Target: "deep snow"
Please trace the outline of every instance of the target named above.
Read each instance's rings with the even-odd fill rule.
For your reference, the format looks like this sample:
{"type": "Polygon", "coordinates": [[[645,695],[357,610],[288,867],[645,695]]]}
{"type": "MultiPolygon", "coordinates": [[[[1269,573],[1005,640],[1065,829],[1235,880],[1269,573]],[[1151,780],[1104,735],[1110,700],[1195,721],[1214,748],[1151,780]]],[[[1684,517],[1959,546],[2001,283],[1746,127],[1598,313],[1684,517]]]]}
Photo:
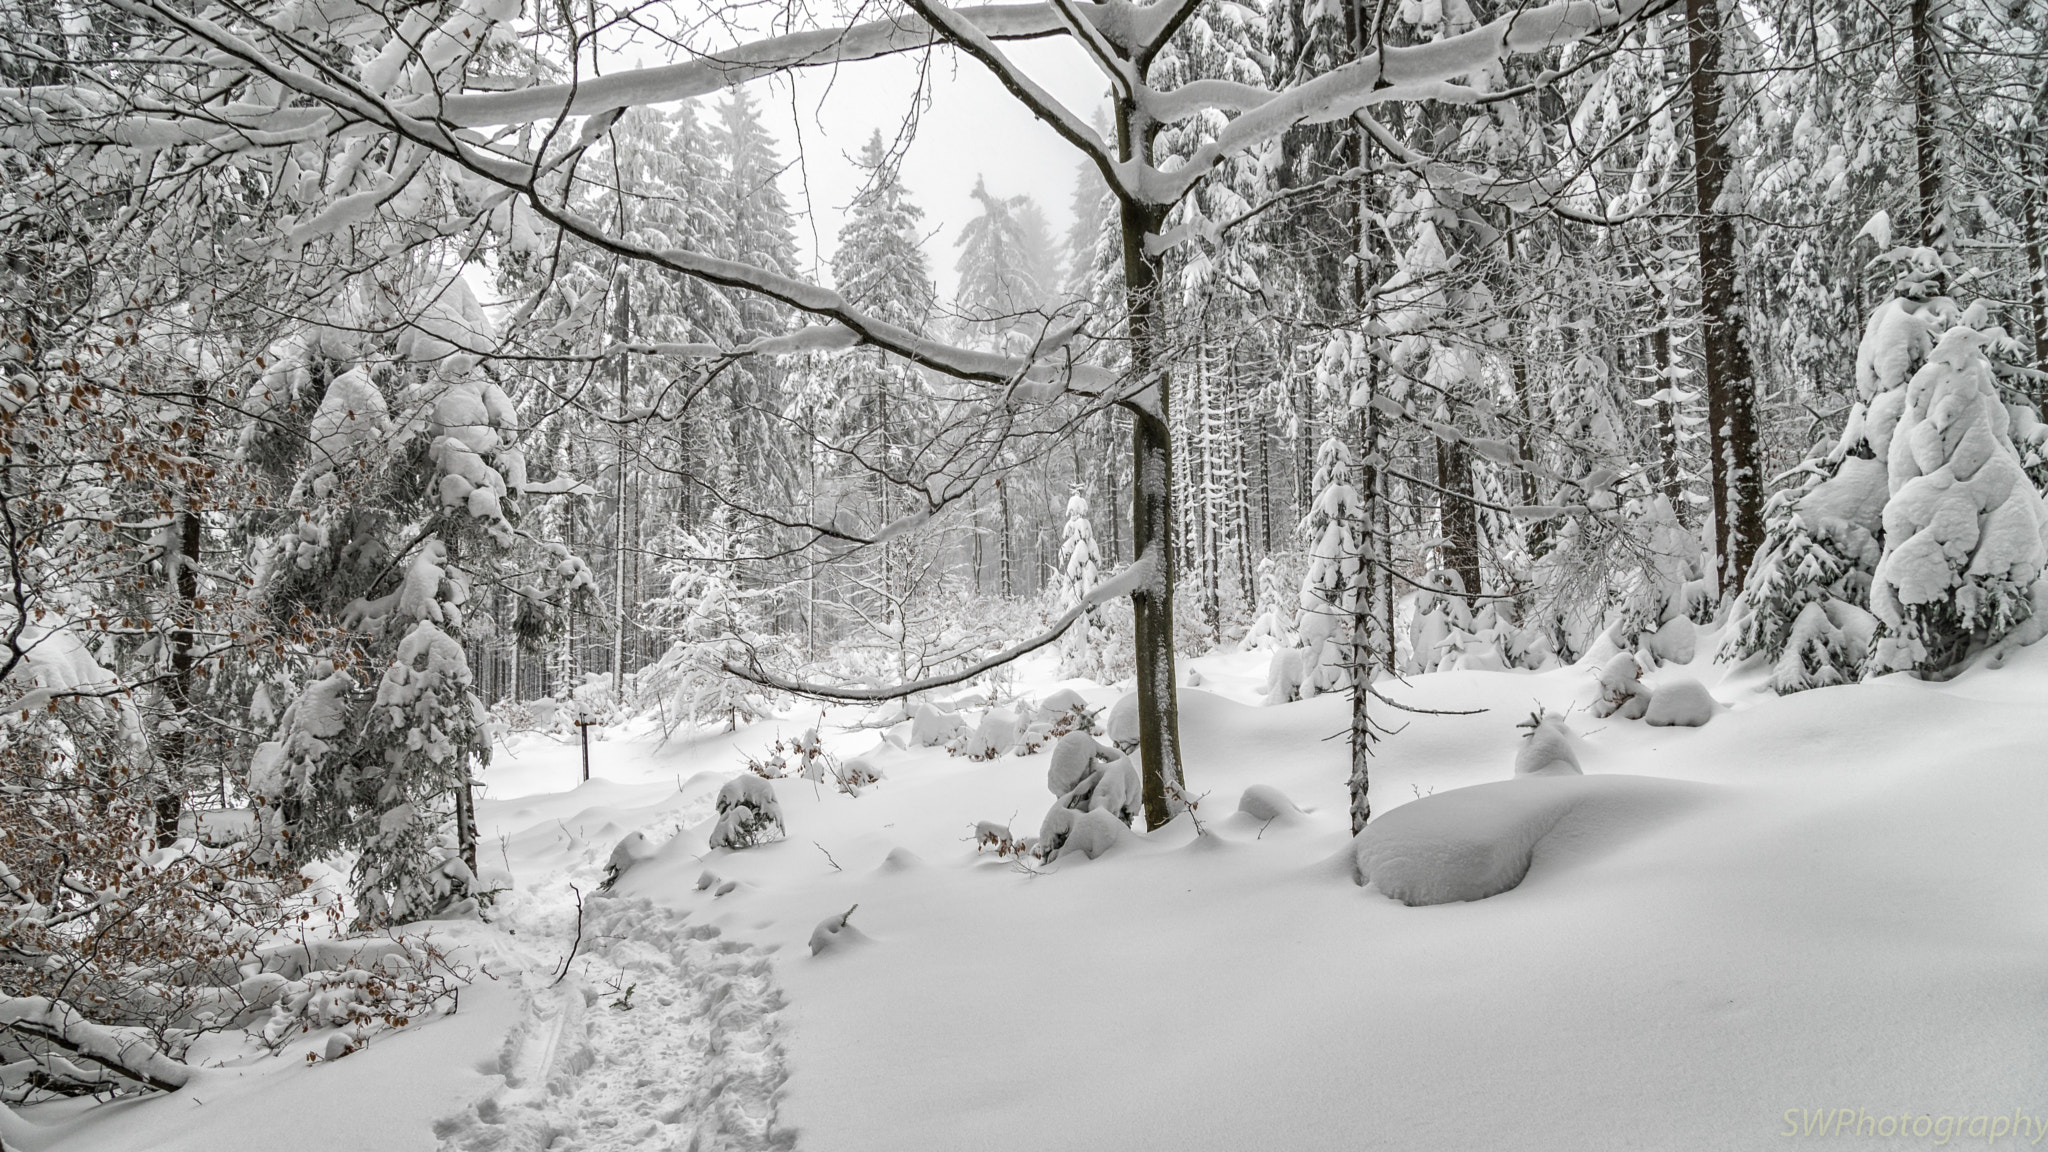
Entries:
{"type": "Polygon", "coordinates": [[[1002,1142],[1112,1149],[1740,1149],[1784,1146],[1788,1110],[1861,1109],[1869,1115],[2048,1115],[2048,962],[2047,645],[1940,686],[1898,678],[1777,698],[1760,688],[1768,669],[1665,667],[1646,682],[1699,678],[1727,708],[1698,730],[1587,714],[1600,689],[1593,671],[1435,673],[1384,690],[1421,707],[1489,710],[1478,716],[1397,715],[1374,770],[1374,813],[1394,830],[1469,786],[1509,780],[1530,711],[1566,712],[1584,777],[1524,778],[1500,787],[1627,789],[1619,775],[1686,800],[1608,816],[1538,852],[1520,885],[1487,899],[1414,908],[1355,882],[1345,797],[1344,698],[1260,708],[1264,654],[1203,657],[1181,707],[1198,818],[1041,867],[976,853],[976,821],[1029,832],[1052,806],[1047,753],[977,762],[925,747],[875,749],[879,732],[826,729],[827,745],[884,772],[856,798],[798,778],[774,781],[789,838],[740,852],[708,849],[713,797],[749,754],[818,721],[815,707],[773,724],[667,743],[616,732],[592,748],[594,779],[579,786],[576,747],[523,736],[487,775],[483,863],[515,878],[502,921],[518,934],[456,926],[501,974],[465,995],[463,1012],[333,1063],[204,1073],[199,1090],[97,1110],[65,1134],[7,1132],[7,1145],[78,1152],[275,1146],[289,1127],[292,1149],[545,1147],[488,1137],[488,1127],[558,1137],[552,1148],[686,1148],[697,1126],[723,1124],[732,1146],[944,1152],[1002,1142]],[[548,1028],[579,1014],[580,1067],[561,1094],[535,1093],[548,1028]],[[657,845],[604,899],[589,897],[618,841],[639,830],[657,845]],[[545,986],[574,932],[573,882],[586,894],[586,942],[564,992],[545,986]],[[625,1009],[609,988],[638,987],[625,1009]]]}

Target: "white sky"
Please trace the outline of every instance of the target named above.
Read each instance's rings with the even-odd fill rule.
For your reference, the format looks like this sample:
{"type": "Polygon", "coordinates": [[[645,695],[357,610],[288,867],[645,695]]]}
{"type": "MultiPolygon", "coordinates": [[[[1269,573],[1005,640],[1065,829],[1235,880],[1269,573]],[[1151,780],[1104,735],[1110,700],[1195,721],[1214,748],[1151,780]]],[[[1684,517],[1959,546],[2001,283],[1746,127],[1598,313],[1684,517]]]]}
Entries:
{"type": "MultiPolygon", "coordinates": [[[[979,174],[996,196],[1029,193],[1044,210],[1057,240],[1064,241],[1080,154],[1022,108],[979,63],[945,48],[930,54],[932,99],[903,158],[902,178],[913,202],[924,210],[927,258],[943,299],[950,301],[955,281],[956,237],[977,209],[970,193],[979,174]]],[[[880,129],[886,144],[894,140],[913,99],[918,67],[916,56],[898,56],[802,72],[793,83],[782,78],[754,84],[754,93],[786,163],[802,156],[784,175],[782,187],[795,213],[798,244],[809,273],[829,284],[829,264],[845,209],[862,183],[853,161],[873,130],[880,129]]],[[[1086,120],[1104,100],[1106,89],[1100,73],[1065,37],[1004,44],[1005,53],[1086,120]]]]}

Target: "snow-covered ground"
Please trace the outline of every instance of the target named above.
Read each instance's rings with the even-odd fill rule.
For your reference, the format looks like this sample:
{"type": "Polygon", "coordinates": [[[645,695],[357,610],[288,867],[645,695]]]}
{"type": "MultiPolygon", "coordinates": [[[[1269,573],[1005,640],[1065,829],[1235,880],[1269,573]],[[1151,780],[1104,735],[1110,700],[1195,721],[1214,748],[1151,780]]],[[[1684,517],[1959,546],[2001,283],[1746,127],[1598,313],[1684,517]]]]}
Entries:
{"type": "MultiPolygon", "coordinates": [[[[447,927],[488,969],[452,1018],[380,1038],[344,1060],[307,1064],[301,1055],[205,1072],[186,1092],[95,1110],[33,1109],[5,1146],[66,1152],[192,1149],[796,1149],[915,1152],[1016,1145],[1114,1149],[1750,1149],[1814,1140],[1819,1109],[1835,1146],[1934,1144],[1944,1116],[1955,1140],[2028,1144],[2048,1117],[2048,764],[2048,644],[1940,686],[1898,678],[1780,698],[1703,661],[1687,669],[1729,707],[1697,730],[1589,717],[1593,672],[1434,674],[1385,690],[1417,706],[1483,714],[1396,716],[1374,771],[1375,813],[1512,774],[1521,720],[1539,706],[1566,712],[1586,775],[1664,778],[1586,783],[1611,802],[1549,826],[1519,887],[1479,901],[1411,907],[1356,883],[1344,792],[1346,700],[1258,708],[1262,655],[1203,657],[1181,705],[1198,820],[1127,837],[1104,856],[1027,865],[975,851],[977,820],[1034,833],[1049,804],[1046,754],[973,762],[936,749],[887,747],[869,756],[886,778],[854,797],[795,778],[775,781],[789,837],[745,852],[707,848],[715,791],[745,760],[819,715],[672,742],[618,732],[593,746],[594,780],[579,785],[576,748],[525,736],[492,766],[481,814],[484,866],[512,877],[496,926],[447,927]],[[594,892],[615,843],[638,830],[662,847],[603,896],[594,892]],[[849,942],[812,956],[813,930],[851,910],[849,942]],[[1276,789],[1301,811],[1238,812],[1252,785],[1276,789]]],[[[829,747],[869,753],[880,734],[826,728],[829,747]]]]}

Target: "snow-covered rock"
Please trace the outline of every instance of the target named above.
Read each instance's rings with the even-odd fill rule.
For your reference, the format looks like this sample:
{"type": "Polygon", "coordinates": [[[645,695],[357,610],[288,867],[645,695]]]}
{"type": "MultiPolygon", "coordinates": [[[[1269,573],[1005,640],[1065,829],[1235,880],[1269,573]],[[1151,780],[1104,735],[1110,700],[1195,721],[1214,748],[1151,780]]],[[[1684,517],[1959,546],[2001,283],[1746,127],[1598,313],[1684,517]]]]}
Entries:
{"type": "Polygon", "coordinates": [[[1712,718],[1721,705],[1698,680],[1687,677],[1678,677],[1666,681],[1656,689],[1644,717],[1646,723],[1653,726],[1677,726],[1696,727],[1705,726],[1712,718]]]}
{"type": "Polygon", "coordinates": [[[1354,879],[1410,906],[1483,899],[1517,887],[1533,869],[1595,855],[1698,804],[1713,793],[1705,786],[1651,777],[1606,775],[1521,778],[1434,793],[1379,815],[1353,842],[1354,879]]]}

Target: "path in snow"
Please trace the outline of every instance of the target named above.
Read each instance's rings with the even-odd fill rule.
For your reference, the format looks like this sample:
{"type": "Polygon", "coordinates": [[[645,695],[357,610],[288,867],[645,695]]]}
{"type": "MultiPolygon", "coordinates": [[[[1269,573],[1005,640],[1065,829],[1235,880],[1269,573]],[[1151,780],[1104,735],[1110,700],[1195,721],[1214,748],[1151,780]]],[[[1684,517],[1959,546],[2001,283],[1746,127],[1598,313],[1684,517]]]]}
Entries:
{"type": "Polygon", "coordinates": [[[766,954],[752,945],[723,939],[717,926],[685,924],[686,917],[639,900],[597,896],[584,900],[581,943],[567,978],[552,983],[575,934],[573,907],[540,905],[539,916],[509,915],[523,960],[524,1020],[508,1037],[492,1071],[503,1079],[467,1108],[435,1125],[443,1152],[746,1152],[794,1147],[795,1133],[776,1126],[776,1098],[786,1076],[775,1020],[783,1001],[766,954]]]}

